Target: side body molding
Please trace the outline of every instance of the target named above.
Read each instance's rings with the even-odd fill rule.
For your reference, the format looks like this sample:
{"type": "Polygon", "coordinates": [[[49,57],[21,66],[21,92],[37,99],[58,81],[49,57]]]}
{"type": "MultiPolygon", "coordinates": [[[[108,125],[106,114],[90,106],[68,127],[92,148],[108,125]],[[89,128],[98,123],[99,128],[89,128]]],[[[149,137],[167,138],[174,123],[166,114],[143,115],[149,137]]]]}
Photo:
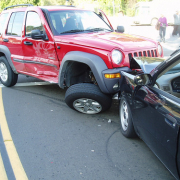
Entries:
{"type": "Polygon", "coordinates": [[[78,62],[83,63],[89,66],[93,73],[99,86],[99,87],[103,93],[109,93],[104,82],[103,77],[102,71],[108,69],[103,59],[96,55],[79,51],[71,51],[73,52],[68,52],[64,57],[61,64],[60,69],[58,80],[58,83],[61,88],[64,88],[64,79],[66,68],[68,64],[68,62],[73,61],[74,61],[78,62]]]}
{"type": "Polygon", "coordinates": [[[8,62],[12,69],[14,73],[18,74],[18,73],[11,59],[11,54],[9,50],[6,46],[2,45],[0,45],[0,53],[6,54],[5,55],[6,57],[8,62]]]}

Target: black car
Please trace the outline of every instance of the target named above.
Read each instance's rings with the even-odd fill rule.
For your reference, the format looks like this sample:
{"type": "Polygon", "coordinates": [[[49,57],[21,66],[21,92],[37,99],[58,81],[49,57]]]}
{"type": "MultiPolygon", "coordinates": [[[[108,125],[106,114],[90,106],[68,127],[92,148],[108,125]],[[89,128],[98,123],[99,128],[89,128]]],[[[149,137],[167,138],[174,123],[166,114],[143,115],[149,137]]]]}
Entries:
{"type": "Polygon", "coordinates": [[[121,132],[125,137],[132,138],[138,135],[149,147],[167,168],[173,175],[176,179],[180,179],[180,133],[179,129],[180,125],[180,50],[174,52],[167,60],[151,57],[135,57],[131,59],[132,71],[126,72],[120,72],[123,77],[123,86],[121,87],[120,106],[119,105],[120,116],[121,132]]]}

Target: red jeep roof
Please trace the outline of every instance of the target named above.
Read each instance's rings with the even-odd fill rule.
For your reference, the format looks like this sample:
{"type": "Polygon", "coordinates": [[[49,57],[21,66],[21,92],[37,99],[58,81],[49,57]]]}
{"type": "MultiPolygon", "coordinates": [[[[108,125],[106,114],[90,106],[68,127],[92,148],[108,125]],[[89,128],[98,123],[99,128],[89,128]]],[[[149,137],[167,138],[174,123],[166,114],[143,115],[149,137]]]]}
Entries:
{"type": "Polygon", "coordinates": [[[50,11],[59,10],[84,10],[79,8],[74,7],[60,6],[39,6],[39,8],[41,8],[46,9],[50,11]]]}

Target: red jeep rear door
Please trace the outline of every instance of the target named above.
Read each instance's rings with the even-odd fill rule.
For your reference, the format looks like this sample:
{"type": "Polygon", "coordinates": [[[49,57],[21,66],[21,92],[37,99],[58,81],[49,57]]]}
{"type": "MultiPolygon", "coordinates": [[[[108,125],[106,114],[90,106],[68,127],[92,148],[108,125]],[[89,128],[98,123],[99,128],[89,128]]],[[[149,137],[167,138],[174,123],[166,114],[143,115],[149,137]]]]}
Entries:
{"type": "Polygon", "coordinates": [[[25,64],[18,62],[23,60],[22,42],[22,29],[25,12],[21,11],[23,12],[13,12],[10,17],[7,28],[6,32],[2,37],[2,44],[7,47],[10,51],[11,55],[11,59],[14,61],[14,65],[19,73],[25,71],[25,66],[23,65],[25,64]]]}

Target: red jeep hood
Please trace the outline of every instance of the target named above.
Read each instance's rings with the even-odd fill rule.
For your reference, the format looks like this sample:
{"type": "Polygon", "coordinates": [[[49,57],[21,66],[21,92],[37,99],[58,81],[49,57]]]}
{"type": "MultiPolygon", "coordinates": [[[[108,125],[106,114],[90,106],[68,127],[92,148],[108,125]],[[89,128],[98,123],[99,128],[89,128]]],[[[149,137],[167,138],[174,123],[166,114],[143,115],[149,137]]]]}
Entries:
{"type": "Polygon", "coordinates": [[[90,47],[107,50],[110,51],[115,48],[119,48],[123,50],[124,51],[130,51],[142,49],[149,49],[157,47],[157,43],[154,41],[150,39],[143,37],[139,36],[131,35],[120,33],[113,32],[109,33],[104,33],[100,32],[102,33],[90,33],[67,35],[60,36],[56,36],[54,37],[56,42],[67,43],[90,47]]]}

